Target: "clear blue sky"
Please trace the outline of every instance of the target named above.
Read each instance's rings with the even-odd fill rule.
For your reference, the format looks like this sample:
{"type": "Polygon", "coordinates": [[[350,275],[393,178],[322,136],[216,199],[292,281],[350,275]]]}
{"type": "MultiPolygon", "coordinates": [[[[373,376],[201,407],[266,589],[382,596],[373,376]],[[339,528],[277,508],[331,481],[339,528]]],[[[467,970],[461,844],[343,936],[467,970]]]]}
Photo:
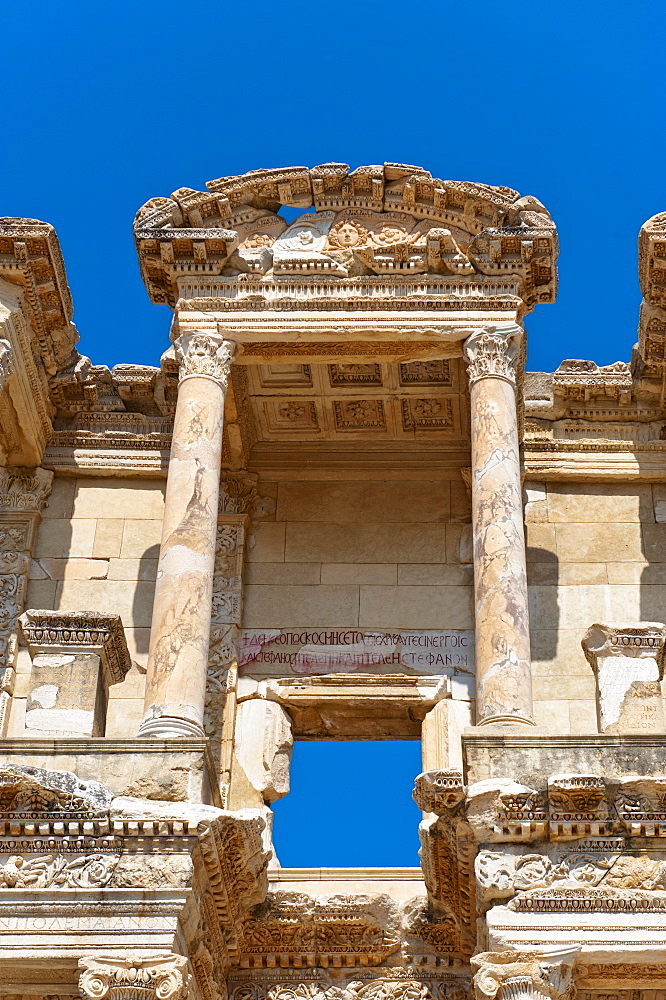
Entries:
{"type": "MultiPolygon", "coordinates": [[[[186,186],[201,189],[209,178],[262,167],[342,161],[355,165],[390,160],[423,165],[436,176],[511,186],[544,201],[558,225],[561,241],[559,300],[528,317],[529,368],[553,370],[564,357],[585,357],[604,363],[629,358],[637,326],[636,236],[643,220],[666,207],[666,96],[665,92],[666,6],[661,0],[535,0],[403,3],[395,0],[316,3],[303,0],[176,3],[171,0],[137,0],[133,3],[74,0],[25,0],[3,8],[2,213],[51,221],[60,236],[74,301],[81,350],[98,363],[155,363],[168,343],[169,309],[150,304],[139,277],[130,228],[135,211],[146,199],[186,186]]],[[[414,864],[412,806],[397,806],[391,821],[377,819],[386,802],[374,785],[376,775],[360,749],[351,765],[329,757],[328,773],[369,773],[367,825],[354,839],[360,864],[369,863],[365,850],[388,821],[405,832],[393,844],[395,864],[414,864]]],[[[354,862],[331,861],[341,836],[324,820],[317,824],[290,816],[291,852],[298,854],[298,836],[320,864],[354,862]]]]}

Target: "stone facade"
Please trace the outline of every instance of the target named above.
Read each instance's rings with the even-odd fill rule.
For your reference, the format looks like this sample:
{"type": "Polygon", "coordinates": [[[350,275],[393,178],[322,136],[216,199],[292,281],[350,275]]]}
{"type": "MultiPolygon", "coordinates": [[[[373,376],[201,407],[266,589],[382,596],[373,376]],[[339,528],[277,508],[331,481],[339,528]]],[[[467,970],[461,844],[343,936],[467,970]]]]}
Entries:
{"type": "Polygon", "coordinates": [[[0,997],[80,997],[89,1000],[454,1000],[659,1000],[666,995],[666,726],[662,689],[666,634],[666,215],[655,216],[640,229],[640,336],[630,364],[565,360],[554,373],[525,372],[525,335],[531,310],[556,298],[557,233],[544,205],[507,188],[438,180],[420,168],[397,164],[356,168],[331,163],[309,169],[260,170],[150,200],[136,215],[135,236],[142,276],[151,299],[173,309],[171,343],[155,366],[96,366],[79,353],[62,258],[53,228],[35,220],[0,219],[0,997]],[[420,869],[283,869],[273,851],[271,804],[287,793],[294,739],[421,739],[423,763],[413,794],[422,813],[420,869]],[[301,211],[290,224],[280,216],[282,205],[301,211]]]}

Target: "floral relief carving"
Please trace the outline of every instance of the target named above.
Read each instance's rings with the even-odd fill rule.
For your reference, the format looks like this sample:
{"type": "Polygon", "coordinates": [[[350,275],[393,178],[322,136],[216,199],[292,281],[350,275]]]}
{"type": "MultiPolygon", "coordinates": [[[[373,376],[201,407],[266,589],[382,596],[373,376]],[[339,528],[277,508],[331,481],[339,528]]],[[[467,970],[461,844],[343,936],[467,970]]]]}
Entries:
{"type": "Polygon", "coordinates": [[[34,534],[51,489],[53,473],[40,468],[33,469],[2,467],[0,471],[0,734],[4,733],[10,699],[13,691],[15,678],[13,662],[19,617],[24,607],[34,534]]]}
{"type": "Polygon", "coordinates": [[[109,885],[113,888],[130,888],[134,887],[149,888],[183,888],[191,885],[193,868],[191,858],[184,856],[142,855],[129,855],[121,857],[112,874],[109,885]]]}
{"type": "Polygon", "coordinates": [[[180,365],[179,372],[179,380],[194,376],[208,377],[219,383],[224,390],[227,388],[235,346],[233,342],[225,339],[216,333],[208,332],[197,332],[178,336],[174,343],[175,354],[180,365]]]}
{"type": "Polygon", "coordinates": [[[31,858],[15,855],[10,855],[5,862],[0,864],[0,888],[32,888],[36,889],[57,888],[96,888],[108,885],[120,855],[107,855],[99,853],[77,857],[68,861],[64,855],[47,855],[31,858]]]}
{"type": "Polygon", "coordinates": [[[514,383],[520,358],[520,348],[523,331],[518,325],[509,325],[484,328],[473,334],[465,341],[464,352],[470,384],[484,377],[500,377],[514,383]]]}
{"type": "Polygon", "coordinates": [[[336,430],[340,431],[359,429],[385,429],[386,425],[384,406],[382,400],[352,400],[334,401],[333,406],[336,430]]]}

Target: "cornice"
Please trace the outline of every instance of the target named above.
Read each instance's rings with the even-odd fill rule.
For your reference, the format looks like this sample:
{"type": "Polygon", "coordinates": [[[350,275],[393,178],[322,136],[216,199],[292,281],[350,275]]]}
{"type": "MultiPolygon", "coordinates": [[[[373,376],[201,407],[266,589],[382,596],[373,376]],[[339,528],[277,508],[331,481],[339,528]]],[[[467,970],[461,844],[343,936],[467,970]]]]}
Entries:
{"type": "Polygon", "coordinates": [[[32,655],[61,652],[90,652],[100,655],[109,684],[121,683],[132,666],[121,618],[117,615],[106,615],[90,612],[35,610],[26,611],[20,618],[22,633],[32,655]]]}
{"type": "Polygon", "coordinates": [[[47,374],[53,374],[67,362],[78,339],[78,334],[72,322],[73,307],[60,246],[54,229],[51,225],[37,220],[16,218],[0,218],[0,276],[22,288],[39,345],[39,352],[47,374]]]}

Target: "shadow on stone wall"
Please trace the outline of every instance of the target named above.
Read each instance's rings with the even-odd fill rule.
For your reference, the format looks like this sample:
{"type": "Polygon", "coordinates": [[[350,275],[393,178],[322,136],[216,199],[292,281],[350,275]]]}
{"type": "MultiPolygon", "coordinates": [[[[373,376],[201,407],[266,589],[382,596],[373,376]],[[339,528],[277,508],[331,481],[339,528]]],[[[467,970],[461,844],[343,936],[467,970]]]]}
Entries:
{"type": "Polygon", "coordinates": [[[557,656],[560,613],[558,598],[559,570],[559,560],[555,552],[536,547],[528,547],[526,551],[528,588],[530,593],[530,611],[531,655],[533,660],[544,661],[554,660],[557,656]]]}
{"type": "MultiPolygon", "coordinates": [[[[154,597],[155,570],[160,548],[159,544],[153,544],[145,550],[139,561],[139,568],[137,576],[137,582],[146,581],[153,584],[153,591],[150,602],[150,611],[151,617],[154,597]]],[[[147,654],[149,648],[150,628],[137,628],[135,632],[136,649],[139,654],[147,654]]],[[[141,620],[141,613],[145,613],[144,596],[140,592],[141,588],[136,586],[133,601],[133,621],[141,620]]]]}

